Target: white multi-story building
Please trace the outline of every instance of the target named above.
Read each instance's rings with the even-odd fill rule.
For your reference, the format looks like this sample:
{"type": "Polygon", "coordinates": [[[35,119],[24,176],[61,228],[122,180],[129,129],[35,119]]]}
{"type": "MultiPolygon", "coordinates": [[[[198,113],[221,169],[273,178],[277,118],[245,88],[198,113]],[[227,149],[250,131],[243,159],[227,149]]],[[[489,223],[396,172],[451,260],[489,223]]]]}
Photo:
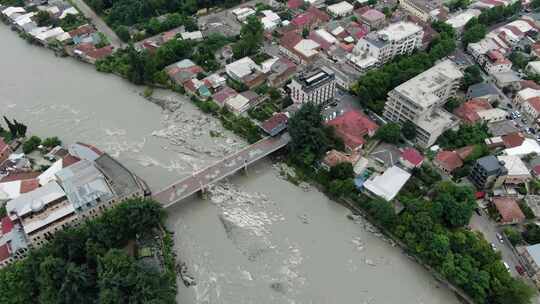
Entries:
{"type": "Polygon", "coordinates": [[[428,22],[435,19],[443,5],[443,1],[437,0],[400,0],[399,3],[400,7],[410,14],[419,18],[424,22],[428,22]]]}
{"type": "Polygon", "coordinates": [[[289,85],[291,91],[290,95],[293,102],[296,103],[305,103],[309,102],[317,104],[323,104],[333,99],[335,95],[336,87],[336,81],[334,72],[325,67],[318,68],[315,68],[309,71],[303,73],[294,78],[289,85]]]}
{"type": "Polygon", "coordinates": [[[362,72],[364,72],[371,68],[381,65],[389,61],[399,55],[411,54],[415,50],[421,47],[424,32],[420,26],[410,22],[399,22],[390,25],[382,30],[369,34],[365,37],[359,40],[351,54],[348,55],[349,60],[362,72]]]}
{"type": "Polygon", "coordinates": [[[402,123],[409,121],[413,122],[417,127],[417,135],[416,140],[418,144],[424,147],[430,147],[443,132],[455,126],[458,121],[453,115],[443,110],[441,107],[450,97],[454,96],[459,86],[463,74],[455,64],[449,60],[445,60],[426,71],[390,91],[388,95],[388,99],[385,105],[383,116],[390,121],[402,123]]]}

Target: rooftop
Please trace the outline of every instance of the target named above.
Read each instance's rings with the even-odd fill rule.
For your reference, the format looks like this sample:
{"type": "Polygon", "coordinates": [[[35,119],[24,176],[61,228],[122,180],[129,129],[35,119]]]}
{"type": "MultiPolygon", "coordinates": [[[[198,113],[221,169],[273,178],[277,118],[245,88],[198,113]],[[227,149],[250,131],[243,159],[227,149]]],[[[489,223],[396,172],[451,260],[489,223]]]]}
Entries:
{"type": "Polygon", "coordinates": [[[536,265],[540,265],[540,244],[534,244],[536,245],[527,246],[526,249],[529,254],[532,258],[536,265]]]}
{"type": "Polygon", "coordinates": [[[405,22],[401,22],[393,23],[389,25],[385,28],[377,32],[380,37],[384,37],[383,40],[397,41],[408,37],[412,35],[422,31],[422,27],[419,26],[411,22],[405,22]]]}
{"type": "Polygon", "coordinates": [[[409,99],[425,109],[440,101],[440,97],[436,96],[434,93],[449,83],[459,79],[463,77],[463,73],[459,69],[456,64],[449,60],[445,60],[397,87],[394,90],[409,98],[409,99]]]}
{"type": "Polygon", "coordinates": [[[337,117],[334,119],[327,122],[327,125],[333,126],[337,136],[343,139],[346,146],[351,150],[355,150],[364,143],[364,136],[368,135],[372,136],[379,126],[364,114],[357,110],[350,110],[342,115],[337,117]]]}
{"type": "Polygon", "coordinates": [[[502,156],[498,156],[498,160],[504,162],[504,165],[508,172],[508,175],[513,176],[529,176],[530,174],[529,170],[525,164],[521,159],[519,156],[501,155],[502,156]]]}
{"type": "Polygon", "coordinates": [[[105,153],[95,160],[97,168],[104,174],[107,179],[109,185],[112,189],[115,194],[120,197],[124,197],[132,194],[141,189],[141,187],[136,177],[132,173],[116,160],[106,153],[105,153]]]}
{"type": "Polygon", "coordinates": [[[6,210],[8,214],[16,213],[17,215],[21,217],[33,211],[38,211],[44,208],[48,204],[64,197],[65,197],[65,193],[63,189],[55,182],[51,182],[47,184],[30,192],[22,194],[18,197],[10,201],[6,205],[6,210]]]}
{"type": "Polygon", "coordinates": [[[506,223],[523,221],[525,218],[525,216],[521,210],[515,199],[510,197],[493,197],[493,203],[501,216],[501,222],[506,223]]]}
{"type": "Polygon", "coordinates": [[[365,188],[376,195],[388,201],[392,201],[411,176],[408,172],[396,166],[393,166],[388,169],[381,175],[377,175],[373,178],[368,179],[364,184],[365,188]]]}
{"type": "Polygon", "coordinates": [[[422,154],[417,150],[413,148],[409,147],[407,147],[402,151],[401,156],[404,160],[406,160],[413,165],[416,166],[420,165],[423,161],[424,158],[422,154]]]}

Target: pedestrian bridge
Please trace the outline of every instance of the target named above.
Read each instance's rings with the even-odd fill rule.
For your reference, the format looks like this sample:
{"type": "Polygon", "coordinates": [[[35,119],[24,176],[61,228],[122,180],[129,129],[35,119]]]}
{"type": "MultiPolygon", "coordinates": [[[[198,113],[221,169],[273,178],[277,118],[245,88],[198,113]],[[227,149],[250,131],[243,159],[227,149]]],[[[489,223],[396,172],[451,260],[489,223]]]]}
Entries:
{"type": "Polygon", "coordinates": [[[229,156],[208,167],[178,181],[159,192],[154,194],[153,198],[165,208],[171,207],[178,202],[200,191],[204,191],[207,187],[231,175],[253,163],[286,146],[291,141],[288,132],[274,137],[267,137],[229,156]]]}

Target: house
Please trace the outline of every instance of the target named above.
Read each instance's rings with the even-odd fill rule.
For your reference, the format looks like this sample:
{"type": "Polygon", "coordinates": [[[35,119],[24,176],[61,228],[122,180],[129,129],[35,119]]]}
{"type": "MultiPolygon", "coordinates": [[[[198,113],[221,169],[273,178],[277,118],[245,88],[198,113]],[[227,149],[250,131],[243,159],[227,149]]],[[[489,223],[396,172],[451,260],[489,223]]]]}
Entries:
{"type": "Polygon", "coordinates": [[[417,150],[411,147],[407,147],[401,151],[400,162],[405,168],[409,169],[418,168],[422,166],[424,159],[423,155],[417,150]]]}
{"type": "Polygon", "coordinates": [[[228,109],[237,114],[240,114],[248,110],[250,106],[249,103],[249,99],[240,94],[238,94],[229,98],[225,101],[225,105],[228,109]]]}
{"type": "Polygon", "coordinates": [[[469,86],[466,95],[466,100],[477,99],[487,99],[491,103],[500,99],[499,91],[496,86],[491,83],[480,83],[469,86]]]}
{"type": "Polygon", "coordinates": [[[314,6],[310,6],[304,13],[300,14],[291,20],[291,25],[296,28],[301,30],[307,28],[311,30],[324,23],[328,22],[331,18],[326,13],[320,10],[314,6]]]}
{"type": "Polygon", "coordinates": [[[509,120],[498,121],[500,122],[489,123],[488,126],[489,132],[494,136],[501,136],[513,133],[519,132],[519,129],[517,129],[513,122],[509,120]]]}
{"type": "Polygon", "coordinates": [[[94,44],[88,43],[81,43],[74,48],[74,54],[82,60],[92,64],[95,64],[96,61],[104,58],[111,55],[113,51],[113,47],[110,45],[100,48],[96,48],[94,44]]]}
{"type": "Polygon", "coordinates": [[[540,97],[532,97],[522,102],[521,107],[522,111],[530,118],[528,119],[534,120],[538,119],[540,116],[540,97]]]}
{"type": "Polygon", "coordinates": [[[359,21],[369,27],[369,29],[374,30],[375,30],[379,29],[383,27],[385,23],[386,17],[383,13],[375,9],[368,8],[366,9],[362,9],[362,8],[358,10],[356,14],[359,21]]]}
{"type": "Polygon", "coordinates": [[[477,188],[477,189],[481,190],[488,189],[494,186],[499,186],[503,182],[506,175],[507,174],[506,169],[502,163],[493,155],[489,155],[480,158],[476,160],[475,164],[471,170],[469,178],[477,188]]]}
{"type": "Polygon", "coordinates": [[[199,41],[203,39],[203,35],[201,31],[196,31],[192,32],[184,32],[180,33],[180,36],[182,40],[190,40],[199,41]]]}
{"type": "Polygon", "coordinates": [[[220,106],[223,107],[228,99],[237,95],[239,94],[233,89],[227,86],[223,86],[223,87],[213,94],[212,97],[213,101],[220,106]]]}
{"type": "Polygon", "coordinates": [[[343,17],[352,14],[354,7],[354,6],[349,3],[345,1],[342,1],[328,6],[326,10],[330,13],[329,14],[335,17],[343,17]]]}
{"type": "Polygon", "coordinates": [[[393,166],[388,169],[381,175],[374,175],[367,180],[363,185],[364,189],[370,194],[380,197],[388,201],[392,201],[397,195],[401,189],[409,179],[411,176],[411,174],[404,170],[396,166],[393,166]]]}
{"type": "Polygon", "coordinates": [[[242,23],[242,22],[246,21],[249,16],[257,14],[256,13],[256,11],[249,7],[241,7],[239,8],[233,9],[231,12],[236,19],[240,22],[242,23]]]}
{"type": "Polygon", "coordinates": [[[454,110],[454,114],[461,119],[464,123],[469,124],[474,124],[480,121],[480,117],[478,113],[481,111],[489,110],[493,108],[487,99],[476,98],[478,99],[473,99],[465,102],[458,107],[454,110]]]}
{"type": "Polygon", "coordinates": [[[540,146],[536,140],[534,139],[529,138],[525,138],[522,143],[521,145],[514,147],[505,149],[503,152],[504,154],[509,155],[523,156],[532,153],[540,154],[540,146]]]}
{"type": "Polygon", "coordinates": [[[271,136],[274,136],[278,134],[287,128],[288,118],[288,116],[284,113],[276,113],[270,118],[265,121],[261,124],[261,129],[265,132],[271,136]]]}
{"type": "Polygon", "coordinates": [[[508,88],[519,89],[520,84],[522,80],[520,76],[514,71],[512,70],[508,70],[510,71],[502,72],[498,72],[494,73],[491,75],[495,81],[495,84],[500,88],[508,88]]]}
{"type": "Polygon", "coordinates": [[[236,61],[226,65],[225,70],[228,76],[235,81],[245,84],[248,88],[252,88],[262,84],[266,80],[266,75],[261,71],[261,67],[257,64],[249,57],[245,57],[236,61]]]}
{"type": "Polygon", "coordinates": [[[469,9],[462,11],[446,20],[445,23],[450,25],[457,33],[462,32],[462,31],[464,27],[472,18],[477,17],[481,14],[481,11],[477,9],[469,9]]]}
{"type": "Polygon", "coordinates": [[[503,182],[508,185],[517,185],[527,183],[531,178],[529,170],[525,164],[519,156],[511,155],[502,155],[497,157],[500,163],[506,168],[507,174],[503,182]]]}
{"type": "Polygon", "coordinates": [[[279,87],[286,83],[296,72],[297,66],[290,60],[286,58],[282,57],[271,65],[267,80],[269,84],[274,87],[279,87]]]}
{"type": "Polygon", "coordinates": [[[484,70],[490,75],[501,73],[505,73],[511,71],[512,66],[512,62],[506,58],[502,53],[497,50],[491,50],[486,53],[486,59],[483,65],[484,70]]]}
{"type": "Polygon", "coordinates": [[[357,110],[350,110],[344,114],[326,122],[327,125],[334,127],[337,136],[343,140],[346,147],[349,151],[356,151],[360,150],[365,142],[365,136],[373,137],[379,126],[375,123],[363,113],[357,110]]]}
{"type": "Polygon", "coordinates": [[[533,75],[539,75],[540,73],[540,61],[530,61],[527,65],[525,69],[526,72],[533,75]]]}
{"type": "Polygon", "coordinates": [[[510,197],[493,197],[492,202],[498,212],[500,216],[500,222],[506,224],[513,223],[517,223],[521,222],[525,220],[525,216],[519,206],[517,202],[514,198],[510,197]]]}
{"type": "Polygon", "coordinates": [[[264,30],[267,31],[271,31],[275,29],[281,22],[281,19],[279,15],[274,12],[270,10],[263,10],[261,13],[264,15],[260,20],[263,25],[264,30]]]}
{"type": "Polygon", "coordinates": [[[517,93],[512,101],[516,106],[520,107],[521,104],[527,100],[531,98],[538,97],[540,97],[540,91],[539,89],[531,88],[525,88],[521,90],[517,92],[517,93]]]}
{"type": "Polygon", "coordinates": [[[366,159],[362,158],[359,153],[354,153],[350,154],[344,153],[333,149],[328,151],[323,159],[321,163],[322,168],[329,171],[333,167],[341,163],[349,163],[353,166],[353,170],[356,175],[359,175],[365,171],[366,167],[366,159]]]}
{"type": "Polygon", "coordinates": [[[13,153],[13,152],[10,146],[5,142],[3,138],[0,137],[0,164],[7,160],[11,153],[13,153]]]}
{"type": "Polygon", "coordinates": [[[319,50],[321,47],[321,45],[315,41],[311,39],[303,39],[298,32],[294,31],[288,31],[281,37],[279,47],[279,51],[290,59],[297,64],[310,63],[314,61],[318,58],[319,50]]]}
{"type": "Polygon", "coordinates": [[[463,166],[463,161],[460,157],[456,151],[452,151],[441,150],[437,154],[433,162],[434,165],[439,168],[446,173],[450,174],[457,169],[463,166]]]}
{"type": "Polygon", "coordinates": [[[166,67],[165,71],[171,80],[176,84],[182,86],[189,80],[196,78],[198,74],[204,72],[203,68],[195,64],[192,60],[188,59],[183,59],[166,67]]]}
{"type": "Polygon", "coordinates": [[[439,0],[403,0],[399,1],[400,7],[407,13],[414,16],[420,18],[424,22],[429,22],[437,19],[436,17],[440,12],[443,6],[443,2],[439,0]]]}

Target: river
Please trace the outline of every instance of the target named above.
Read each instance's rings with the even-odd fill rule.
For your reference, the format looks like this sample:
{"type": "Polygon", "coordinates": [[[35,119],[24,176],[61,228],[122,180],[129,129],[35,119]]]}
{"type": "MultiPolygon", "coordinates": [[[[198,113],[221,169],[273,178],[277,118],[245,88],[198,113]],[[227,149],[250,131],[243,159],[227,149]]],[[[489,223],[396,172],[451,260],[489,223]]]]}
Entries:
{"type": "MultiPolygon", "coordinates": [[[[453,294],[444,288],[439,288],[426,271],[403,255],[399,249],[392,247],[366,230],[364,221],[353,222],[345,217],[350,212],[313,189],[301,189],[281,179],[269,160],[264,160],[249,169],[247,174],[236,176],[224,183],[213,187],[207,199],[193,197],[169,210],[168,227],[175,232],[175,246],[180,258],[185,261],[197,280],[197,287],[186,288],[179,284],[178,303],[188,304],[211,303],[398,303],[409,304],[426,303],[441,304],[458,303],[453,294]]],[[[147,181],[153,190],[159,190],[175,180],[244,146],[244,142],[221,128],[219,122],[202,114],[180,96],[158,91],[158,96],[177,99],[180,108],[174,112],[166,111],[138,96],[144,88],[136,87],[114,76],[97,73],[93,67],[71,59],[55,57],[52,52],[28,44],[5,26],[0,25],[0,103],[2,114],[28,124],[30,133],[42,136],[59,136],[67,144],[77,141],[92,143],[116,157],[147,181]]]]}

